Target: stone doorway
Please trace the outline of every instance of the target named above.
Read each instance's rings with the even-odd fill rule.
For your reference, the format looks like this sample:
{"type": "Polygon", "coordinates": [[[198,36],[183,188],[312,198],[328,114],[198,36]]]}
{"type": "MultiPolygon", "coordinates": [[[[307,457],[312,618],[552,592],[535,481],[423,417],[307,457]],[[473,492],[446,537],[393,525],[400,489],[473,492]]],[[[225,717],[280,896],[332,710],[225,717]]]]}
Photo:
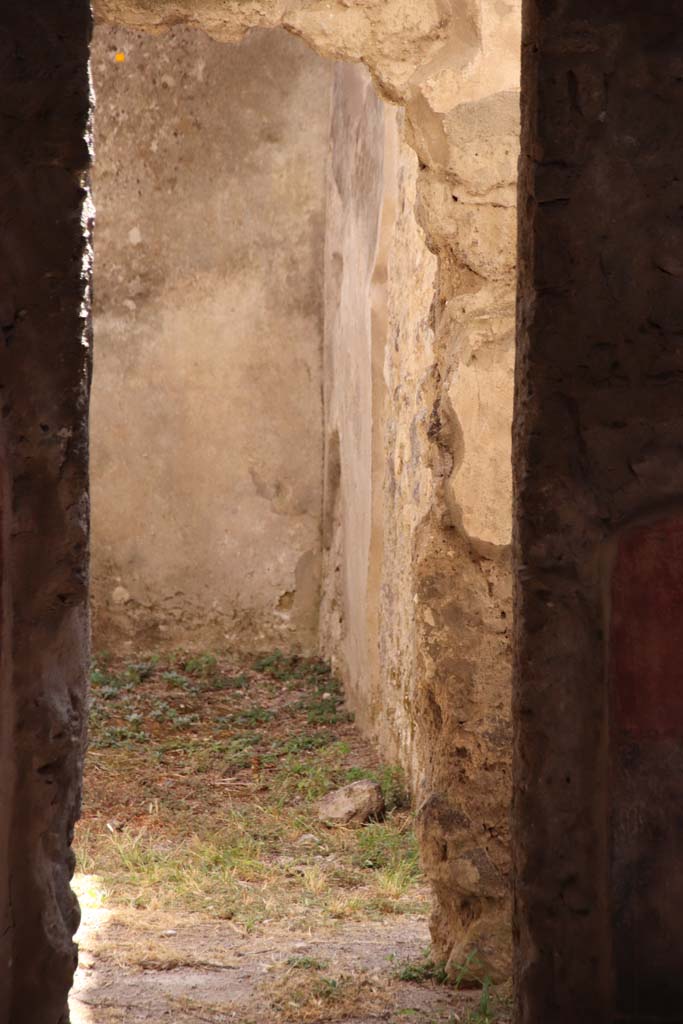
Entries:
{"type": "MultiPolygon", "coordinates": [[[[444,966],[427,955],[429,886],[420,869],[407,779],[387,738],[391,725],[373,709],[368,673],[376,672],[373,629],[381,567],[386,341],[390,329],[408,331],[397,295],[397,247],[411,245],[413,320],[430,357],[429,308],[435,263],[408,209],[398,215],[399,194],[414,186],[417,159],[401,151],[397,116],[377,98],[367,72],[324,60],[285,30],[256,30],[237,46],[216,42],[195,28],[176,28],[160,37],[97,25],[91,50],[96,106],[93,191],[97,214],[94,285],[94,367],[90,422],[91,445],[93,662],[89,752],[86,759],[84,813],[76,833],[76,885],[85,917],[72,1017],[86,1024],[126,1018],[152,1023],[180,1011],[188,1021],[367,1020],[408,1012],[418,1021],[449,1020],[453,1003],[444,966]],[[380,786],[385,809],[362,828],[329,828],[316,819],[316,802],[332,788],[366,778],[380,786]],[[366,743],[349,718],[350,704],[380,747],[366,743]]],[[[456,998],[473,1015],[480,996],[456,998]]]]}
{"type": "MultiPolygon", "coordinates": [[[[100,3],[98,16],[153,31],[187,21],[233,42],[251,26],[285,25],[329,56],[365,62],[381,95],[407,111],[403,129],[412,149],[396,147],[397,185],[384,224],[398,225],[399,276],[392,280],[391,261],[376,260],[368,287],[374,297],[388,285],[399,311],[383,320],[370,305],[358,320],[371,331],[386,326],[385,394],[405,416],[375,417],[363,440],[373,453],[384,451],[383,500],[366,504],[365,527],[376,542],[368,560],[346,558],[342,588],[331,590],[330,605],[340,608],[351,583],[373,581],[375,598],[347,603],[362,631],[347,630],[343,662],[356,670],[345,679],[349,699],[410,771],[430,877],[438,894],[434,931],[448,972],[457,974],[473,946],[485,953],[488,969],[507,971],[507,800],[509,571],[506,524],[480,512],[484,488],[472,506],[472,456],[498,422],[494,414],[510,395],[509,375],[498,371],[498,355],[510,352],[512,299],[516,50],[495,43],[502,12],[480,24],[472,10],[454,20],[439,9],[380,31],[387,10],[356,23],[345,7],[333,32],[328,34],[312,8],[244,12],[226,8],[218,18],[207,8],[160,13],[119,2],[100,3]],[[494,402],[468,406],[458,386],[491,380],[494,402]],[[469,90],[455,109],[453,67],[469,67],[469,90]],[[510,144],[499,163],[489,161],[493,124],[510,144]],[[422,230],[417,253],[413,246],[418,192],[422,230]],[[370,647],[362,633],[365,625],[378,641],[370,647]],[[455,113],[442,123],[439,112],[453,107],[455,113]]],[[[62,1008],[73,966],[75,909],[68,890],[72,828],[78,809],[87,662],[88,516],[87,445],[90,247],[87,53],[90,23],[86,6],[39,5],[34,11],[6,13],[7,30],[20,41],[8,58],[8,160],[14,152],[19,163],[11,175],[12,223],[29,248],[31,260],[21,258],[21,243],[8,248],[6,344],[21,339],[21,359],[7,356],[6,450],[10,459],[2,507],[11,508],[6,583],[12,614],[6,622],[7,800],[13,809],[13,845],[6,847],[13,892],[1,904],[6,917],[18,899],[28,911],[2,933],[14,970],[0,1001],[37,1014],[62,1008]],[[26,85],[26,60],[41,68],[33,95],[26,85]],[[40,996],[31,980],[39,974],[44,981],[40,996]]],[[[349,450],[337,423],[325,438],[323,492],[334,499],[349,450]]],[[[323,560],[337,561],[337,526],[352,526],[349,510],[333,500],[323,504],[323,560]]],[[[371,93],[365,71],[340,119],[339,127],[355,132],[371,93]]],[[[330,281],[343,292],[349,266],[342,247],[332,251],[330,281]]],[[[121,612],[137,597],[121,580],[107,594],[121,612]]],[[[381,361],[369,347],[373,400],[381,395],[381,361]]],[[[510,476],[491,474],[497,503],[504,510],[510,476]]],[[[341,160],[336,181],[340,197],[352,182],[341,160]]],[[[135,249],[143,242],[132,226],[126,239],[135,249]]],[[[359,220],[367,194],[357,192],[359,220]]]]}

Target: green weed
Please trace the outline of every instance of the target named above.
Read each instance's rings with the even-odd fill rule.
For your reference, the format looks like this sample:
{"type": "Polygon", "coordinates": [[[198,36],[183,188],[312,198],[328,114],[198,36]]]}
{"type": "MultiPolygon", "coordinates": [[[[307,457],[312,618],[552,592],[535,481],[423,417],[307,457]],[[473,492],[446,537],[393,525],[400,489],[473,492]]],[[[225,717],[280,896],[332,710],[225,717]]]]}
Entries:
{"type": "Polygon", "coordinates": [[[217,658],[211,654],[205,653],[186,658],[182,663],[183,670],[191,675],[198,675],[204,678],[210,677],[216,672],[218,664],[217,658]]]}
{"type": "Polygon", "coordinates": [[[216,691],[239,690],[246,689],[250,683],[246,675],[242,674],[234,677],[222,675],[218,675],[210,677],[203,687],[205,690],[216,691]]]}
{"type": "Polygon", "coordinates": [[[266,708],[260,706],[256,706],[241,712],[226,716],[226,722],[238,725],[250,725],[270,722],[274,717],[274,713],[266,708]]]}
{"type": "Polygon", "coordinates": [[[405,963],[396,973],[396,977],[400,980],[408,982],[423,983],[427,981],[434,981],[439,984],[446,984],[448,980],[445,963],[436,963],[430,959],[425,959],[420,961],[405,963]]]}
{"type": "Polygon", "coordinates": [[[182,689],[184,691],[193,694],[197,694],[199,689],[187,676],[173,671],[166,671],[161,674],[161,678],[167,683],[174,688],[182,689]]]}
{"type": "Polygon", "coordinates": [[[167,723],[178,729],[183,729],[197,724],[200,720],[200,716],[195,712],[183,714],[167,702],[163,701],[157,703],[155,707],[150,713],[150,718],[159,723],[167,723]]]}
{"type": "Polygon", "coordinates": [[[509,1011],[509,999],[500,996],[496,993],[490,978],[486,976],[483,983],[478,1005],[466,1016],[464,1024],[497,1024],[501,1020],[501,1016],[509,1011]]]}
{"type": "Polygon", "coordinates": [[[322,961],[309,956],[291,956],[286,961],[287,965],[295,969],[314,970],[322,970],[328,966],[327,961],[322,961]]]}
{"type": "Polygon", "coordinates": [[[357,848],[352,861],[360,867],[379,869],[394,867],[401,865],[415,877],[419,874],[419,858],[416,838],[413,833],[401,833],[389,823],[370,823],[357,832],[357,848]]]}

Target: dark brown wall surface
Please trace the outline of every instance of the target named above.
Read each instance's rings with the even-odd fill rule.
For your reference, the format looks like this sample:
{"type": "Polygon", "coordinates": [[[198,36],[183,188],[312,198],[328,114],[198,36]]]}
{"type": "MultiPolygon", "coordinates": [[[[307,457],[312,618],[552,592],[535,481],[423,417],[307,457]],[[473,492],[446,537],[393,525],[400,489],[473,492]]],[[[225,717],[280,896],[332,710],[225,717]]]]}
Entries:
{"type": "Polygon", "coordinates": [[[84,724],[87,645],[87,397],[90,361],[87,305],[87,193],[89,89],[87,67],[91,16],[87,0],[33,0],[3,3],[0,8],[0,399],[1,516],[0,777],[0,1019],[3,1024],[55,1024],[67,1020],[66,1001],[75,962],[74,932],[79,910],[68,885],[72,869],[71,836],[79,801],[84,724]]]}
{"type": "Polygon", "coordinates": [[[641,522],[618,536],[611,575],[608,651],[609,695],[611,706],[610,798],[611,894],[615,970],[619,1008],[639,1019],[654,1008],[670,1019],[681,1020],[681,912],[683,905],[683,806],[680,799],[683,774],[683,690],[681,686],[681,643],[683,636],[683,518],[680,514],[641,522]]]}
{"type": "Polygon", "coordinates": [[[683,5],[666,0],[529,0],[525,3],[517,386],[515,436],[517,590],[516,603],[514,856],[516,867],[515,916],[518,1024],[679,1020],[683,987],[683,888],[679,883],[683,845],[683,732],[650,728],[659,719],[651,704],[681,667],[658,662],[675,659],[681,645],[646,637],[655,658],[620,652],[624,636],[655,628],[642,611],[642,580],[661,610],[662,626],[679,620],[680,573],[677,534],[683,499],[683,5]],[[641,552],[632,553],[632,530],[642,523],[655,524],[644,576],[641,552]],[[670,533],[673,569],[658,577],[657,566],[670,533]],[[643,686],[643,719],[634,733],[630,708],[640,703],[632,687],[643,686]]]}

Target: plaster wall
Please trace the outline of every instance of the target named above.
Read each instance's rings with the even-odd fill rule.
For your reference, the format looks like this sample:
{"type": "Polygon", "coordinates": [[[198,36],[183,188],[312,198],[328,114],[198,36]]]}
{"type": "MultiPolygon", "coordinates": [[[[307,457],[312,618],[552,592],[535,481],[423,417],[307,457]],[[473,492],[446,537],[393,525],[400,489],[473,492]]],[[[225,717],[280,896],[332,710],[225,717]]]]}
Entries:
{"type": "Polygon", "coordinates": [[[322,283],[325,183],[332,65],[284,30],[257,31],[238,45],[222,45],[195,28],[176,28],[161,38],[101,24],[94,32],[93,69],[97,96],[94,194],[97,210],[94,328],[95,359],[91,414],[94,626],[97,645],[115,636],[139,642],[222,644],[314,650],[317,640],[321,546],[322,458],[322,283]]]}
{"type": "MultiPolygon", "coordinates": [[[[392,112],[377,95],[365,68],[341,63],[335,69],[332,106],[326,216],[325,281],[325,486],[323,516],[323,599],[321,611],[321,648],[344,677],[347,699],[361,728],[374,733],[373,693],[378,681],[374,655],[377,642],[377,627],[370,613],[377,591],[376,566],[382,526],[377,522],[376,505],[381,499],[381,477],[374,432],[382,426],[383,406],[377,390],[382,388],[382,359],[385,342],[384,321],[374,322],[373,313],[378,306],[380,315],[386,308],[386,275],[379,270],[383,207],[385,203],[386,135],[393,123],[392,112]]],[[[391,193],[394,185],[390,167],[388,187],[391,193]]]]}
{"type": "Polygon", "coordinates": [[[358,65],[338,64],[334,81],[326,227],[325,302],[326,469],[325,474],[322,646],[341,669],[348,699],[362,728],[374,735],[385,756],[402,761],[416,790],[423,771],[413,712],[417,682],[414,553],[414,534],[433,497],[432,475],[424,460],[429,414],[424,405],[424,382],[430,382],[434,356],[433,303],[437,266],[415,217],[417,158],[404,139],[404,114],[398,107],[380,101],[367,70],[358,65]]]}

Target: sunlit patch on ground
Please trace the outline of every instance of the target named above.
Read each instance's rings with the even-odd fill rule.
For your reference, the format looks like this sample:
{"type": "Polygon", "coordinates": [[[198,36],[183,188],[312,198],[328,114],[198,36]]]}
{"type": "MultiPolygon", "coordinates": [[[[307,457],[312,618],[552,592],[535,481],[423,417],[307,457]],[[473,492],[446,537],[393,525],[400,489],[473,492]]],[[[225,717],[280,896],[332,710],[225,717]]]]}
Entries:
{"type": "Polygon", "coordinates": [[[111,913],[106,904],[106,893],[102,880],[98,875],[77,873],[74,878],[72,885],[78,897],[81,909],[81,923],[75,939],[82,949],[75,985],[79,995],[71,1000],[70,1007],[72,1024],[99,1024],[93,1014],[93,1010],[88,1004],[88,991],[95,981],[90,975],[91,958],[86,949],[97,947],[97,935],[105,929],[111,917],[111,913]]]}

